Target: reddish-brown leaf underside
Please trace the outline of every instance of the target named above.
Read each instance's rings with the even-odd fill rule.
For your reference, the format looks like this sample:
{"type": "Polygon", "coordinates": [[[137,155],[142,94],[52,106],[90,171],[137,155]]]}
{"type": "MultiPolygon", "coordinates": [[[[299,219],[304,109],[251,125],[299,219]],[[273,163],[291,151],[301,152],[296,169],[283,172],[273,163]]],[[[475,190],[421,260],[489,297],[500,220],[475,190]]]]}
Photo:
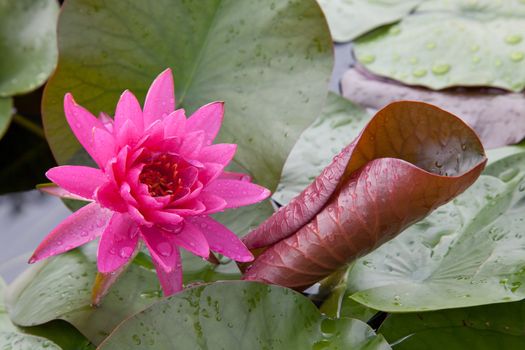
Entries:
{"type": "Polygon", "coordinates": [[[345,265],[394,237],[411,224],[421,219],[465,190],[478,178],[486,163],[483,146],[474,131],[454,115],[426,103],[407,101],[400,101],[388,105],[376,114],[353,143],[344,148],[313,182],[300,194],[243,239],[249,249],[263,251],[246,270],[244,280],[257,280],[301,290],[324,278],[345,265]]]}

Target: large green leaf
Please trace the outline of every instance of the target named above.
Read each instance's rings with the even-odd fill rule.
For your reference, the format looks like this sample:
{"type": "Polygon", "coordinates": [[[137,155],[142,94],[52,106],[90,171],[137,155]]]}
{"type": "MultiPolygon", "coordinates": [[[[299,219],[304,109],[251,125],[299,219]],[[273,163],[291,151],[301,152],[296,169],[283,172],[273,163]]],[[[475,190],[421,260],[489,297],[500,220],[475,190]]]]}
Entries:
{"type": "Polygon", "coordinates": [[[42,0],[38,1],[30,0],[0,0],[0,51],[2,55],[0,62],[0,96],[6,97],[32,90],[44,83],[55,67],[57,55],[56,25],[59,8],[57,0],[42,0]]]}
{"type": "Polygon", "coordinates": [[[53,350],[82,350],[95,349],[74,329],[67,325],[53,324],[49,324],[38,327],[28,328],[22,328],[18,327],[12,323],[7,312],[3,301],[5,286],[4,282],[0,277],[0,349],[5,350],[38,350],[42,349],[53,350]],[[57,339],[56,343],[49,339],[57,339]]]}
{"type": "Polygon", "coordinates": [[[406,15],[424,0],[318,0],[327,18],[334,42],[344,42],[352,40],[365,33],[382,25],[392,23],[397,21],[406,15]]]}
{"type": "Polygon", "coordinates": [[[265,285],[259,283],[238,281],[218,283],[193,288],[158,302],[127,320],[101,345],[99,349],[151,349],[160,350],[177,348],[184,349],[341,349],[349,350],[358,349],[391,349],[382,336],[376,335],[371,328],[361,321],[349,319],[340,319],[334,320],[323,317],[315,306],[306,298],[300,294],[282,287],[265,285]]]}
{"type": "Polygon", "coordinates": [[[413,15],[404,18],[399,24],[381,28],[356,40],[355,50],[358,61],[377,74],[399,80],[408,84],[421,85],[435,89],[439,89],[454,86],[492,86],[520,92],[525,86],[525,43],[523,36],[525,32],[525,3],[517,0],[507,1],[480,0],[476,1],[464,0],[453,1],[437,0],[426,1],[413,15]]]}
{"type": "Polygon", "coordinates": [[[320,115],[309,128],[303,132],[286,160],[278,187],[273,197],[280,204],[286,204],[312,182],[341,150],[352,141],[364,127],[371,117],[365,110],[357,106],[348,100],[334,93],[330,92],[326,103],[320,115]]]}
{"type": "Polygon", "coordinates": [[[356,262],[348,278],[349,291],[353,299],[375,309],[386,311],[419,311],[461,307],[520,300],[525,298],[525,234],[523,230],[525,219],[525,152],[521,151],[491,164],[474,185],[452,202],[438,209],[427,218],[412,226],[395,239],[385,244],[375,251],[356,262]]]}
{"type": "Polygon", "coordinates": [[[138,0],[111,1],[107,0],[68,0],[64,6],[59,22],[59,58],[58,69],[47,85],[43,103],[43,114],[48,140],[59,163],[69,163],[79,151],[79,145],[71,133],[63,115],[62,102],[64,94],[70,90],[79,103],[96,113],[104,111],[112,114],[121,91],[129,88],[141,99],[155,76],[169,66],[174,70],[178,107],[185,107],[188,113],[211,101],[223,99],[226,103],[226,114],[219,140],[239,144],[236,160],[253,175],[255,181],[274,190],[283,164],[298,135],[318,115],[326,96],[327,86],[332,64],[332,46],[328,29],[321,11],[314,0],[297,1],[249,0],[244,1],[224,0],[187,1],[177,0],[142,1],[138,0]]]}
{"type": "MultiPolygon", "coordinates": [[[[53,320],[60,319],[70,322],[93,343],[98,344],[124,319],[160,299],[162,294],[153,265],[145,254],[141,252],[112,288],[99,307],[91,307],[91,290],[96,274],[95,252],[97,244],[90,244],[79,250],[72,251],[31,266],[9,287],[6,300],[11,318],[17,325],[28,326],[40,325],[53,320]]],[[[215,266],[183,251],[184,283],[201,282],[239,278],[239,272],[234,263],[215,266]]]]}
{"type": "Polygon", "coordinates": [[[3,137],[7,130],[10,124],[12,117],[12,99],[10,98],[0,98],[0,139],[3,137]]]}
{"type": "Polygon", "coordinates": [[[472,349],[479,350],[508,349],[525,349],[525,302],[481,306],[479,307],[410,314],[402,314],[390,315],[382,325],[380,330],[391,343],[399,341],[394,348],[400,350],[439,350],[443,349],[452,350],[472,349]]]}

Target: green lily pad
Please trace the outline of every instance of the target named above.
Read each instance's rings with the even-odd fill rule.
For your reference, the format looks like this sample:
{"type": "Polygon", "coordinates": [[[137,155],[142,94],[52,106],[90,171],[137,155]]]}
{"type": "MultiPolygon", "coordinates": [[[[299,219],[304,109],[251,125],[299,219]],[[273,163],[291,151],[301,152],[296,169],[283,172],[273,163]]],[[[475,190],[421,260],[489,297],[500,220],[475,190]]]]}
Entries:
{"type": "Polygon", "coordinates": [[[525,3],[520,1],[462,0],[455,1],[431,0],[421,5],[414,14],[406,17],[398,24],[380,28],[358,39],[355,43],[355,51],[358,61],[376,74],[398,80],[407,84],[420,85],[434,89],[440,89],[453,86],[484,86],[497,87],[514,91],[521,91],[525,86],[525,28],[525,3]]]}
{"type": "Polygon", "coordinates": [[[27,0],[12,1],[8,0],[0,0],[0,51],[2,55],[0,62],[0,96],[7,97],[17,94],[31,91],[43,84],[55,67],[57,58],[57,47],[56,28],[59,6],[57,0],[43,0],[39,1],[27,0]]]}
{"type": "Polygon", "coordinates": [[[6,132],[11,122],[12,116],[12,99],[10,98],[0,98],[0,140],[6,132]]]}
{"type": "MultiPolygon", "coordinates": [[[[40,325],[56,319],[64,320],[72,324],[94,344],[98,344],[123,320],[161,298],[161,291],[153,265],[145,254],[140,253],[134,261],[111,288],[99,307],[91,307],[91,291],[96,273],[96,244],[91,244],[31,266],[10,285],[6,297],[6,302],[11,318],[17,325],[26,326],[40,325]]],[[[185,272],[185,283],[211,281],[238,278],[239,273],[234,264],[214,266],[183,251],[183,268],[185,272]]]]}
{"type": "Polygon", "coordinates": [[[282,205],[286,204],[312,182],[341,150],[357,137],[359,133],[372,117],[365,110],[346,99],[334,93],[330,92],[321,114],[310,127],[303,132],[286,160],[277,190],[272,197],[282,205]]]}
{"type": "Polygon", "coordinates": [[[525,296],[525,235],[523,230],[525,219],[525,152],[521,151],[491,164],[473,186],[448,204],[439,208],[427,218],[412,226],[396,238],[356,262],[348,277],[348,287],[353,299],[374,309],[395,312],[420,311],[462,307],[522,300],[525,296]]]}
{"type": "Polygon", "coordinates": [[[332,35],[334,41],[339,42],[345,42],[353,40],[363,34],[380,26],[398,21],[420,4],[424,0],[318,0],[326,16],[332,35]]]}
{"type": "Polygon", "coordinates": [[[401,350],[439,350],[443,349],[454,350],[474,349],[479,350],[508,349],[525,349],[525,302],[518,302],[477,307],[410,314],[400,314],[390,315],[382,325],[380,330],[389,341],[397,343],[395,348],[401,350]]]}
{"type": "Polygon", "coordinates": [[[279,286],[270,286],[259,283],[235,281],[237,282],[222,282],[190,289],[158,302],[127,320],[99,347],[100,350],[111,349],[172,349],[175,343],[181,349],[330,349],[391,349],[381,335],[376,335],[371,328],[361,321],[350,319],[330,319],[323,317],[316,307],[305,297],[300,294],[279,286]]]}
{"type": "Polygon", "coordinates": [[[48,324],[43,326],[30,328],[20,328],[13,324],[10,319],[4,304],[4,292],[6,287],[4,282],[0,277],[0,349],[5,350],[28,350],[26,349],[37,350],[43,349],[52,350],[89,350],[94,349],[74,328],[55,324],[48,324]],[[57,344],[50,339],[58,339],[57,344]]]}
{"type": "Polygon", "coordinates": [[[80,146],[69,129],[63,114],[62,100],[66,92],[72,92],[78,102],[96,114],[100,111],[112,113],[121,92],[128,88],[142,100],[154,77],[169,66],[173,69],[178,107],[183,107],[190,113],[200,106],[215,100],[225,100],[226,114],[218,141],[235,143],[239,145],[236,160],[253,175],[254,181],[271,189],[276,187],[284,161],[299,134],[318,114],[325,99],[332,65],[332,42],[323,14],[314,0],[296,1],[251,0],[241,1],[228,0],[182,1],[163,0],[151,2],[136,0],[113,1],[93,0],[69,0],[65,5],[59,20],[59,61],[57,70],[50,80],[44,93],[43,108],[44,123],[51,148],[60,163],[70,163],[80,150],[80,146]]]}

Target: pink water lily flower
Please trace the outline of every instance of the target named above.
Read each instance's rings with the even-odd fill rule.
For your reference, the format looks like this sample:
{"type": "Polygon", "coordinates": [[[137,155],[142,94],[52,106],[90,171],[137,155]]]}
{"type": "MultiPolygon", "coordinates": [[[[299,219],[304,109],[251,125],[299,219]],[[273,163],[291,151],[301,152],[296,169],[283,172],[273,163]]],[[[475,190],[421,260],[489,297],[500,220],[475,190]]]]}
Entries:
{"type": "Polygon", "coordinates": [[[170,295],[182,289],[182,274],[179,247],[183,248],[203,258],[208,258],[210,249],[240,262],[252,261],[253,256],[230,230],[208,216],[223,210],[257,203],[271,195],[268,190],[252,183],[247,175],[223,171],[233,157],[237,146],[233,144],[212,144],[222,123],[224,107],[222,102],[214,102],[201,107],[188,120],[183,109],[175,110],[174,86],[171,70],[167,69],[156,78],[148,91],[143,109],[133,94],[127,90],[122,94],[116,108],[114,120],[104,115],[98,118],[74,102],[72,94],[66,94],[64,104],[67,121],[78,140],[97,164],[98,168],[83,166],[61,166],[50,169],[45,175],[59,187],[56,192],[92,202],[78,210],[56,227],[38,247],[31,258],[30,263],[65,252],[100,237],[98,249],[98,270],[102,273],[114,272],[128,262],[138,248],[139,240],[145,242],[155,266],[165,295],[170,295]]]}

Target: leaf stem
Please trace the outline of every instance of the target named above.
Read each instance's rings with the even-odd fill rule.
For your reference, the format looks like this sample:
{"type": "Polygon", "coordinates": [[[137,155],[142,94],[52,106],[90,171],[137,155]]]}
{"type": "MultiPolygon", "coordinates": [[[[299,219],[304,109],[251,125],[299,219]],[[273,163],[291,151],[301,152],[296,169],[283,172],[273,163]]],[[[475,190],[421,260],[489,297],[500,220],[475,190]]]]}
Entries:
{"type": "Polygon", "coordinates": [[[45,140],[45,135],[43,130],[40,126],[23,116],[19,114],[15,114],[12,119],[15,123],[29,131],[35,135],[45,140]]]}

